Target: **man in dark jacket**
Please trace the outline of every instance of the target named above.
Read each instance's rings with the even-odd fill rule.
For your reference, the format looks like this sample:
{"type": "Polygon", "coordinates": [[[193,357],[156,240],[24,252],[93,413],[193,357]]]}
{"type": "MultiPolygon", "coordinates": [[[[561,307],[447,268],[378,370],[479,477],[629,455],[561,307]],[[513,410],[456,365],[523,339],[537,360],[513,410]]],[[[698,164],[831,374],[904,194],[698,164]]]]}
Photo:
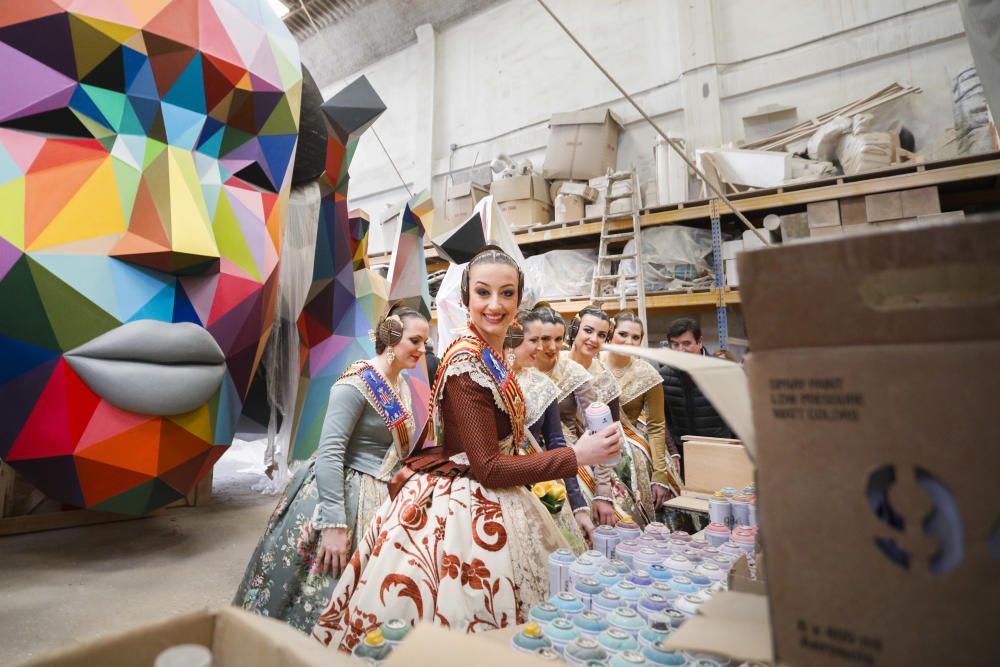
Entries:
{"type": "MultiPolygon", "coordinates": [[[[734,433],[693,381],[689,374],[667,366],[662,366],[659,371],[663,379],[665,409],[667,425],[674,440],[680,448],[683,472],[683,449],[682,436],[689,435],[725,438],[735,438],[734,433]]],[[[704,346],[700,326],[693,318],[680,318],[671,324],[666,335],[671,349],[692,354],[710,355],[704,346]]]]}

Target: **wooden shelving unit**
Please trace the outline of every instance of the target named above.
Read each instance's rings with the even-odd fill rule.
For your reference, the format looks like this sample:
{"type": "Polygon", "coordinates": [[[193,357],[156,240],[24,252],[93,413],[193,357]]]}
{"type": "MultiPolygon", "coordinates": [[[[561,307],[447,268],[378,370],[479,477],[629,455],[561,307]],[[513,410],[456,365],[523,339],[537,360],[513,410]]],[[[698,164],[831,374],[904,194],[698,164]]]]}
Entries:
{"type": "MultiPolygon", "coordinates": [[[[927,163],[912,163],[857,175],[836,177],[730,195],[730,199],[753,221],[769,213],[790,213],[803,211],[809,203],[931,186],[940,187],[943,210],[953,210],[965,204],[1000,204],[1000,152],[927,163]],[[944,204],[952,198],[957,205],[944,204]]],[[[519,245],[528,256],[558,247],[584,247],[590,242],[596,247],[600,233],[600,219],[592,218],[540,226],[513,233],[519,245]]],[[[709,201],[699,200],[674,205],[644,209],[640,222],[642,228],[673,224],[709,224],[709,201]]],[[[652,295],[647,298],[647,308],[657,310],[695,306],[715,306],[717,297],[714,291],[652,295]]],[[[552,303],[562,314],[574,314],[588,301],[583,298],[552,303]]],[[[432,246],[426,252],[429,270],[446,266],[432,246]]],[[[739,291],[726,289],[726,304],[739,303],[739,291]]],[[[388,254],[370,256],[373,265],[388,263],[388,254]]],[[[627,220],[611,224],[612,231],[624,230],[632,224],[627,220]]],[[[736,217],[722,209],[722,221],[732,223],[736,217]]]]}

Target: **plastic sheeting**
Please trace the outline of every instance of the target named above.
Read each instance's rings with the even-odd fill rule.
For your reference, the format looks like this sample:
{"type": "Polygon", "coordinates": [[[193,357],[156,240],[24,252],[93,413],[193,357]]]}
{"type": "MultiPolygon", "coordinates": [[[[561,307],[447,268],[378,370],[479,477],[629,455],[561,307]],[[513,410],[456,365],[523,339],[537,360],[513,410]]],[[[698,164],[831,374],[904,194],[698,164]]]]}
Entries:
{"type": "MultiPolygon", "coordinates": [[[[708,258],[712,251],[711,233],[706,230],[673,225],[646,229],[641,232],[644,285],[647,293],[668,291],[698,286],[710,286],[713,275],[708,258]]],[[[621,270],[627,276],[636,276],[635,260],[622,260],[621,270]]],[[[635,241],[629,241],[625,247],[625,254],[635,250],[635,241]]],[[[635,293],[634,281],[628,292],[635,293]]]]}
{"type": "Polygon", "coordinates": [[[280,492],[290,475],[288,460],[300,370],[299,351],[300,341],[296,322],[305,304],[308,290],[312,281],[321,197],[319,183],[313,182],[293,189],[290,196],[287,221],[285,226],[279,275],[277,310],[271,333],[262,361],[267,380],[267,389],[270,412],[265,453],[265,464],[269,479],[256,486],[254,490],[269,493],[280,492]],[[277,426],[280,413],[282,426],[277,426]]]}
{"type": "Polygon", "coordinates": [[[993,149],[986,98],[980,77],[975,67],[969,66],[954,77],[952,90],[954,123],[958,136],[958,150],[960,155],[988,152],[993,149]]]}
{"type": "Polygon", "coordinates": [[[540,299],[556,299],[589,296],[597,259],[597,250],[555,250],[530,257],[525,260],[524,269],[526,281],[539,286],[540,299]]]}

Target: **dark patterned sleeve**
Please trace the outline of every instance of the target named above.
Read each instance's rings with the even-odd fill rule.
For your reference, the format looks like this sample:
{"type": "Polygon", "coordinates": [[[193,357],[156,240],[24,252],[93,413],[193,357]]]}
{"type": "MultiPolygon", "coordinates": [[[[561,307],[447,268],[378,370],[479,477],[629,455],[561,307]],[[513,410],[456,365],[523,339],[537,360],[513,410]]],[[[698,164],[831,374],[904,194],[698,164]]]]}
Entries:
{"type": "Polygon", "coordinates": [[[472,472],[476,479],[488,488],[504,488],[569,477],[576,474],[577,465],[575,452],[569,447],[522,456],[501,454],[499,448],[500,436],[497,429],[497,408],[491,391],[479,385],[467,375],[456,375],[448,379],[440,405],[444,426],[445,438],[450,444],[455,443],[467,454],[472,472]]]}
{"type": "MultiPolygon", "coordinates": [[[[543,416],[539,421],[542,425],[544,445],[547,450],[551,450],[568,446],[563,435],[561,425],[559,405],[558,401],[553,401],[546,410],[543,416]]],[[[572,510],[588,507],[579,486],[579,482],[574,470],[574,474],[563,478],[572,510]]]]}

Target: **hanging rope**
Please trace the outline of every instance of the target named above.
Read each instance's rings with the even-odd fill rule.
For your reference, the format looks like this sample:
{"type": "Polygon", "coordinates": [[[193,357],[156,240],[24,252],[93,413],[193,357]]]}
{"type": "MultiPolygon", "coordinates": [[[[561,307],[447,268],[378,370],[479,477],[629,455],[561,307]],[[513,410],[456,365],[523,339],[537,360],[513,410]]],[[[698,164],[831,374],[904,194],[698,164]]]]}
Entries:
{"type": "Polygon", "coordinates": [[[734,215],[766,245],[770,245],[768,241],[720,190],[694,163],[685,153],[676,140],[670,138],[619,83],[584,46],[543,0],[536,0],[568,36],[638,112],[662,138],[684,161],[691,170],[707,185],[709,190],[727,205],[734,215]]]}

